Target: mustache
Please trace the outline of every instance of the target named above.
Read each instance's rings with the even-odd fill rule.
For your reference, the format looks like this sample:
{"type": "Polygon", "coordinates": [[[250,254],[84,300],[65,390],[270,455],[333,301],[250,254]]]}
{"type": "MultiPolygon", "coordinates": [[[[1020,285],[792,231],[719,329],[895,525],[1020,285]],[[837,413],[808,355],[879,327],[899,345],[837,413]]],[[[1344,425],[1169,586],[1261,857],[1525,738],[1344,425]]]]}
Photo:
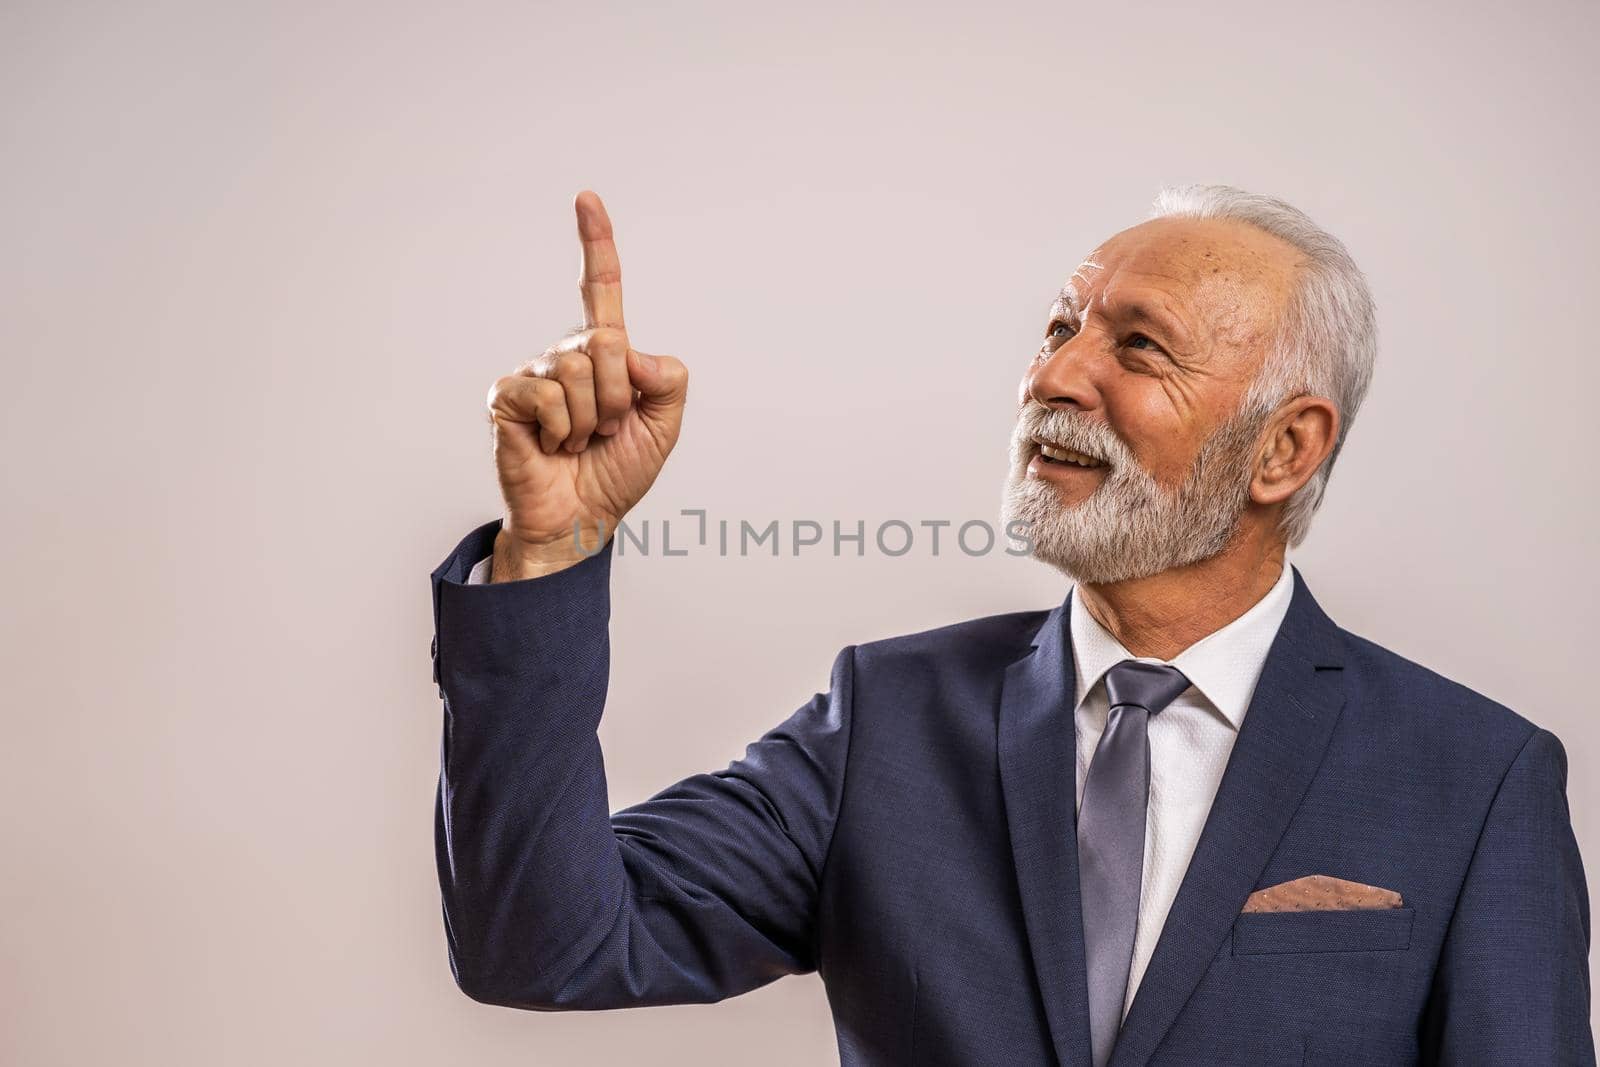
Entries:
{"type": "Polygon", "coordinates": [[[1132,461],[1131,451],[1105,424],[1074,409],[1051,409],[1030,401],[1019,414],[1014,442],[1019,453],[1028,449],[1035,440],[1095,458],[1115,467],[1132,461]]]}

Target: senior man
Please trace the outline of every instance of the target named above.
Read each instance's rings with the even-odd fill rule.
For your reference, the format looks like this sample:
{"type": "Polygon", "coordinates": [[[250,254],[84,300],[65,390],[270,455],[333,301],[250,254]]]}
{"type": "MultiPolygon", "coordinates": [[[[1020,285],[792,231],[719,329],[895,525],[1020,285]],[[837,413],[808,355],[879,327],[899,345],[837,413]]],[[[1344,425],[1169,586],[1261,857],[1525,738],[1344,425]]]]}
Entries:
{"type": "Polygon", "coordinates": [[[845,1064],[1590,1064],[1587,887],[1565,800],[1566,753],[1556,736],[1501,706],[1336,626],[1285,556],[1304,537],[1371,375],[1376,327],[1366,282],[1340,243],[1284,202],[1217,186],[1163,192],[1152,219],[1111,237],[1072,272],[1025,370],[1006,495],[1007,518],[1029,522],[1035,554],[1076,579],[1063,604],[846,648],[834,662],[830,687],[747,748],[743,758],[611,814],[596,731],[607,691],[610,533],[652,484],[678,436],[688,383],[683,364],[630,346],[610,221],[592,192],[577,197],[585,325],[489,393],[504,517],[473,531],[434,573],[435,675],[446,705],[436,845],[451,963],[459,987],[478,1001],[543,1011],[718,1001],[792,973],[821,972],[845,1064]]]}

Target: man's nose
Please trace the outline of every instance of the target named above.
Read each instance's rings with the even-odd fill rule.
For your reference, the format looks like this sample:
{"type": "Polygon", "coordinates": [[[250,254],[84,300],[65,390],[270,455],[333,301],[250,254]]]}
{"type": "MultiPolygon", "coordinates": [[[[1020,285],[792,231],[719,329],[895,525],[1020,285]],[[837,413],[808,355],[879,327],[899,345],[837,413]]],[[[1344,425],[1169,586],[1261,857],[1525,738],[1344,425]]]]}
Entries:
{"type": "Polygon", "coordinates": [[[1025,397],[1048,409],[1070,408],[1087,411],[1100,407],[1100,395],[1093,377],[1093,353],[1080,335],[1063,344],[1047,357],[1035,361],[1024,380],[1025,397]]]}

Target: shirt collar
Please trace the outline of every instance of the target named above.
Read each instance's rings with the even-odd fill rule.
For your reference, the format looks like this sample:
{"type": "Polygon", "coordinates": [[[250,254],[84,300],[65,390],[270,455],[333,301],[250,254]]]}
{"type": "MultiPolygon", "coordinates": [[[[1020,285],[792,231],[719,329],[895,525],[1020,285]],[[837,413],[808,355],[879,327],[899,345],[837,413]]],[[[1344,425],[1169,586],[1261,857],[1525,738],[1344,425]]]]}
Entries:
{"type": "Polygon", "coordinates": [[[1271,647],[1292,599],[1293,581],[1291,568],[1286,560],[1279,578],[1263,597],[1239,617],[1185,649],[1169,661],[1148,657],[1135,657],[1090,614],[1074,584],[1070,599],[1070,634],[1076,674],[1075,712],[1110,668],[1125,659],[1142,659],[1147,662],[1168,663],[1182,671],[1192,684],[1236,729],[1240,728],[1271,647]]]}

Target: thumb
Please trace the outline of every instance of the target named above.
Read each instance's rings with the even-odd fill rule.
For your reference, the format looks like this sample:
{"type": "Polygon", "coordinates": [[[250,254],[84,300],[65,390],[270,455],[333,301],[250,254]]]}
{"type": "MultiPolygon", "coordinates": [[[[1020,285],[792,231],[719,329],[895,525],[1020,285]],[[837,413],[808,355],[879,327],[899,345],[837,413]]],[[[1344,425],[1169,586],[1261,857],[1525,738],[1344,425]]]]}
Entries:
{"type": "Polygon", "coordinates": [[[653,355],[630,348],[627,353],[627,367],[631,385],[640,392],[639,402],[642,414],[680,412],[686,400],[688,377],[687,369],[681,361],[671,356],[653,355]]]}

